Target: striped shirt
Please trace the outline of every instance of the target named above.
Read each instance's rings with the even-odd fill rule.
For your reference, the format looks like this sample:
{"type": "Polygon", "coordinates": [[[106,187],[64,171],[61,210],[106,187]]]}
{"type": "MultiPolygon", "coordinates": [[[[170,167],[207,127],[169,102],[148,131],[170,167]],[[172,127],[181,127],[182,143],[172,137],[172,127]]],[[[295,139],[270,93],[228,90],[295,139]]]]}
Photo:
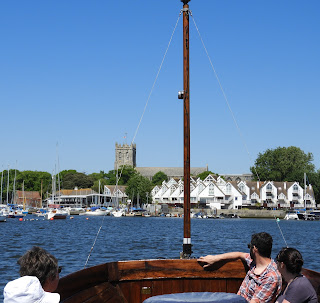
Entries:
{"type": "Polygon", "coordinates": [[[271,259],[270,263],[260,275],[256,275],[254,272],[256,266],[255,262],[251,259],[250,254],[246,254],[246,261],[249,267],[249,269],[244,280],[243,281],[237,294],[245,298],[248,302],[252,300],[255,302],[274,302],[278,295],[280,294],[282,285],[282,280],[281,275],[277,269],[276,263],[271,259]]]}

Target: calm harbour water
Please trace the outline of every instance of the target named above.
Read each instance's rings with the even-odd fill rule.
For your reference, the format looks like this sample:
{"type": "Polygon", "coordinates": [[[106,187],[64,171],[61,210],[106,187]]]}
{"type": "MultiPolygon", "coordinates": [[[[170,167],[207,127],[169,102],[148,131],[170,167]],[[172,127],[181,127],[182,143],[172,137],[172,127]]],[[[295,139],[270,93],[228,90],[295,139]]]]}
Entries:
{"type": "MultiPolygon", "coordinates": [[[[3,288],[7,282],[19,277],[17,259],[27,250],[35,245],[43,247],[55,256],[63,268],[61,274],[63,276],[83,268],[100,227],[102,227],[87,266],[91,266],[111,261],[166,258],[179,258],[179,254],[182,249],[183,227],[183,219],[155,217],[148,218],[136,217],[123,217],[119,218],[109,217],[91,217],[87,220],[85,216],[74,216],[74,219],[49,221],[41,219],[32,221],[26,220],[21,222],[17,219],[7,219],[7,223],[0,223],[1,243],[0,274],[0,301],[3,300],[3,288]]],[[[193,258],[208,254],[216,254],[231,251],[248,251],[247,246],[253,233],[264,231],[270,233],[273,237],[274,241],[272,257],[276,256],[277,252],[286,245],[279,229],[278,223],[288,245],[297,248],[303,255],[305,262],[304,267],[320,272],[320,263],[318,259],[320,252],[320,221],[280,221],[260,219],[191,219],[191,236],[193,247],[193,258]]],[[[37,218],[28,214],[27,219],[37,218]]]]}

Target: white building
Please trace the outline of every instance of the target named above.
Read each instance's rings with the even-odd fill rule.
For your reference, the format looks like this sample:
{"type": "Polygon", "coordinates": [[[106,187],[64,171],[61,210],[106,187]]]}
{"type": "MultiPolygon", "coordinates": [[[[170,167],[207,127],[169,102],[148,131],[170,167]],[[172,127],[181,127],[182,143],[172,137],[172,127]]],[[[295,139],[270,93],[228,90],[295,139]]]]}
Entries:
{"type": "MultiPolygon", "coordinates": [[[[313,208],[316,206],[312,186],[310,185],[304,189],[300,186],[299,182],[279,182],[267,181],[263,182],[253,181],[227,181],[220,177],[216,178],[209,174],[204,181],[199,179],[195,180],[191,177],[190,188],[190,201],[192,206],[207,207],[214,209],[236,209],[244,207],[260,206],[274,208],[313,208]]],[[[161,186],[154,187],[152,191],[152,199],[154,203],[174,205],[179,204],[183,204],[184,194],[183,180],[177,181],[171,178],[168,182],[164,181],[161,186]]]]}

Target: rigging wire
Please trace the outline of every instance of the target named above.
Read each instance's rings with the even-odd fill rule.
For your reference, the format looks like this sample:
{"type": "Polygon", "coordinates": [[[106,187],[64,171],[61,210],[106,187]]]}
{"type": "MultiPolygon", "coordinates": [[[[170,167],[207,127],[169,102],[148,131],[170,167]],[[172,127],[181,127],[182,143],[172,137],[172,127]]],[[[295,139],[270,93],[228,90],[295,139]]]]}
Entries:
{"type": "MultiPolygon", "coordinates": [[[[131,142],[131,146],[132,146],[134,142],[141,124],[143,118],[150,99],[153,92],[154,88],[159,76],[161,70],[165,59],[172,41],[172,40],[178,24],[183,10],[181,10],[177,20],[170,38],[165,52],[160,65],[156,76],[151,89],[148,96],[145,106],[136,129],[135,133],[131,142]]],[[[119,180],[121,178],[124,167],[123,165],[120,172],[119,180]]],[[[117,188],[118,183],[118,179],[117,177],[116,186],[117,188]]]]}
{"type": "Polygon", "coordinates": [[[288,245],[283,234],[281,227],[280,227],[278,218],[275,217],[276,222],[280,231],[282,237],[284,241],[287,248],[288,248],[288,245]]]}
{"type": "MultiPolygon", "coordinates": [[[[225,92],[223,88],[219,77],[214,67],[204,42],[201,35],[194,18],[191,11],[190,10],[190,14],[194,23],[195,27],[197,31],[203,47],[207,56],[215,76],[225,101],[230,112],[235,125],[240,136],[242,142],[248,155],[250,161],[252,162],[252,158],[250,153],[243,135],[241,131],[237,121],[231,107],[225,92]]],[[[253,166],[254,170],[259,182],[260,182],[260,178],[255,166],[253,166]]]]}
{"type": "MultiPolygon", "coordinates": [[[[93,250],[99,234],[102,228],[102,223],[101,225],[96,236],[93,244],[91,248],[85,264],[84,266],[84,270],[85,269],[90,258],[91,254],[93,250]]],[[[102,222],[103,221],[105,216],[104,214],[103,218],[102,222]]]]}
{"type": "MultiPolygon", "coordinates": [[[[230,112],[235,125],[240,136],[242,142],[244,146],[250,160],[252,163],[252,158],[250,153],[243,135],[238,124],[227,97],[217,73],[214,67],[211,59],[208,52],[201,35],[194,18],[191,11],[190,10],[190,14],[194,23],[195,27],[197,31],[202,44],[209,61],[219,86],[222,93],[225,101],[230,112]]],[[[275,216],[275,219],[282,237],[286,246],[287,247],[289,246],[288,245],[284,236],[281,228],[279,224],[278,220],[275,216]]],[[[261,181],[255,165],[253,165],[253,168],[259,182],[261,181]]]]}
{"type": "MultiPolygon", "coordinates": [[[[149,94],[141,116],[137,127],[131,143],[132,146],[136,137],[141,124],[143,118],[150,99],[156,83],[163,65],[165,59],[170,46],[179,21],[180,17],[182,13],[182,10],[181,10],[173,31],[171,36],[166,50],[160,65],[156,76],[149,94]]],[[[97,239],[101,230],[103,222],[105,218],[106,214],[104,214],[101,225],[98,231],[93,244],[91,248],[85,264],[84,267],[85,269],[88,262],[95,245],[97,239]]],[[[119,177],[116,178],[116,184],[115,189],[116,187],[116,194],[117,192],[118,186],[118,182],[122,175],[123,169],[124,169],[124,165],[122,165],[119,177]]]]}
{"type": "Polygon", "coordinates": [[[132,145],[135,139],[141,123],[146,110],[148,104],[153,91],[159,75],[161,70],[169,48],[171,44],[172,39],[178,24],[182,11],[180,11],[180,13],[173,31],[170,39],[166,50],[161,63],[159,67],[158,71],[151,89],[148,97],[142,114],[139,122],[132,140],[132,144],[131,142],[132,145]]]}

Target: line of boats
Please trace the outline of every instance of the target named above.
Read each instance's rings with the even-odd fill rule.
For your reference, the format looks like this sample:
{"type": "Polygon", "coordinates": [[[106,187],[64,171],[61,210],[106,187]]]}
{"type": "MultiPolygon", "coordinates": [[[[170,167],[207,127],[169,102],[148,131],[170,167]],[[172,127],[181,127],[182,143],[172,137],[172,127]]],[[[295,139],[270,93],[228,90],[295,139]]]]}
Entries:
{"type": "MultiPolygon", "coordinates": [[[[154,216],[161,217],[183,217],[182,212],[172,212],[164,213],[160,212],[156,213],[151,213],[143,208],[135,208],[129,209],[125,208],[105,207],[72,208],[68,207],[62,208],[40,208],[42,209],[31,208],[26,210],[16,206],[10,205],[0,205],[0,222],[5,222],[9,218],[24,218],[28,213],[48,220],[65,219],[69,216],[77,215],[90,217],[91,216],[135,217],[150,217],[154,216]]],[[[288,211],[283,219],[288,220],[320,221],[320,210],[307,211],[304,209],[300,210],[292,210],[288,211]]],[[[190,218],[205,219],[240,219],[239,215],[235,213],[229,213],[211,214],[199,211],[201,212],[190,212],[190,218]]]]}
{"type": "Polygon", "coordinates": [[[320,210],[314,210],[310,212],[306,212],[305,210],[293,210],[287,212],[284,218],[286,220],[297,220],[316,221],[320,221],[320,210]]]}
{"type": "MultiPolygon", "coordinates": [[[[24,210],[18,207],[3,205],[0,208],[0,221],[5,222],[9,218],[24,218],[27,214],[31,214],[48,220],[65,219],[69,216],[79,215],[80,216],[88,216],[86,217],[94,216],[133,217],[183,217],[183,214],[178,212],[164,213],[161,212],[157,213],[151,213],[145,209],[139,208],[134,208],[130,209],[124,208],[102,207],[78,208],[40,208],[42,209],[31,208],[27,210],[24,210]]],[[[190,213],[190,218],[207,219],[218,219],[241,218],[236,214],[224,214],[216,215],[210,214],[203,212],[190,213]]]]}
{"type": "Polygon", "coordinates": [[[130,210],[123,208],[104,207],[76,208],[42,208],[40,209],[32,208],[25,210],[19,207],[11,205],[0,205],[0,222],[5,222],[9,218],[24,218],[27,214],[31,214],[48,220],[65,219],[69,216],[77,215],[92,216],[109,216],[118,217],[127,216],[131,217],[135,216],[150,217],[151,215],[149,212],[143,209],[130,209],[130,210]]]}

